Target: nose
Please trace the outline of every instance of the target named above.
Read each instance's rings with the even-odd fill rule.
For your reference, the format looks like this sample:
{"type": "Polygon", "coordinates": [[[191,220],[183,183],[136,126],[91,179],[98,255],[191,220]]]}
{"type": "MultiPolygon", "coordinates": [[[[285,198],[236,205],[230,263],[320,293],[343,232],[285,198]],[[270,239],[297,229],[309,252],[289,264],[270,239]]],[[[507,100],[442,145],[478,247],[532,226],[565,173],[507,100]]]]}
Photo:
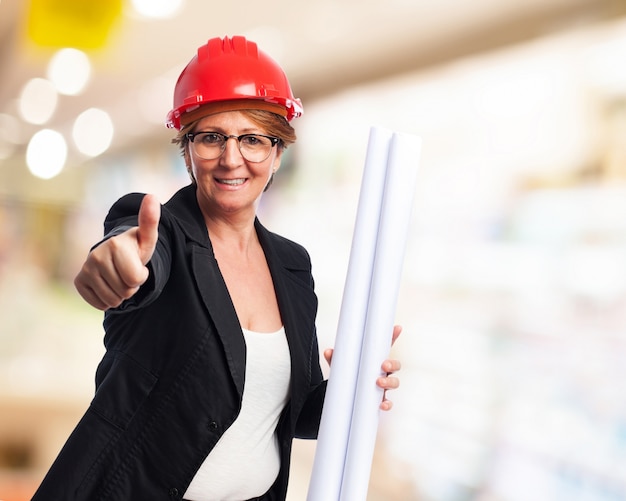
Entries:
{"type": "Polygon", "coordinates": [[[235,166],[239,165],[243,162],[243,158],[239,149],[239,145],[237,137],[233,136],[229,136],[226,141],[224,145],[224,150],[220,158],[223,164],[229,166],[235,166]]]}

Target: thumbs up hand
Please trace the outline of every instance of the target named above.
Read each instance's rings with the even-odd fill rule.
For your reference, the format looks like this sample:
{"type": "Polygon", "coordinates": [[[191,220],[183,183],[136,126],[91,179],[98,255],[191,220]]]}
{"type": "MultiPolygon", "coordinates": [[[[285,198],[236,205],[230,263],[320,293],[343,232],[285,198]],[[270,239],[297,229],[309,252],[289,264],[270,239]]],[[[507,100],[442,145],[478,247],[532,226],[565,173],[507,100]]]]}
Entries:
{"type": "Polygon", "coordinates": [[[143,200],[138,215],[138,225],[119,235],[110,238],[91,251],[74,281],[74,285],[79,293],[89,304],[98,309],[105,310],[119,306],[124,300],[133,296],[148,278],[149,272],[146,265],[150,260],[155,249],[158,238],[158,226],[160,218],[160,204],[154,195],[146,195],[143,200]]]}

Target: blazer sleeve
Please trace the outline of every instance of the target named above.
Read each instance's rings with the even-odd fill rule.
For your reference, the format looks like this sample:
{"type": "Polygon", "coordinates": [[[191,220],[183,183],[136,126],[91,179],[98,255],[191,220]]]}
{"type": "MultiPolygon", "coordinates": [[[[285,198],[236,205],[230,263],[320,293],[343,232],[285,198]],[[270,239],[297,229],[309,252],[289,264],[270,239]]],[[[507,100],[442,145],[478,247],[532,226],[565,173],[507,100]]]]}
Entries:
{"type": "Polygon", "coordinates": [[[305,439],[317,439],[319,428],[326,390],[327,385],[327,381],[323,380],[323,376],[319,361],[319,353],[317,337],[315,335],[312,345],[310,365],[311,367],[311,384],[309,392],[298,417],[295,433],[296,438],[305,439]]]}

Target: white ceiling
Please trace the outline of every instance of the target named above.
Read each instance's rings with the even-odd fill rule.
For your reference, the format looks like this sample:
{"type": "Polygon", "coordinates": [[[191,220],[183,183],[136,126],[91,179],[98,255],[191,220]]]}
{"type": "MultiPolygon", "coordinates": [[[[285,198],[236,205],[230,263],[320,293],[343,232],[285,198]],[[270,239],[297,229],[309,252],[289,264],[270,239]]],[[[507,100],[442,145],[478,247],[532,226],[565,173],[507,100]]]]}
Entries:
{"type": "MultiPolygon", "coordinates": [[[[106,49],[93,53],[94,71],[91,82],[83,95],[63,98],[48,126],[64,132],[79,113],[90,107],[104,108],[112,115],[116,128],[113,148],[120,148],[140,131],[150,135],[157,134],[160,125],[150,124],[141,117],[138,106],[155,78],[165,76],[170,89],[176,76],[200,45],[213,36],[244,34],[255,40],[281,63],[288,73],[295,94],[306,103],[348,86],[404,72],[422,69],[468,55],[493,49],[585,23],[589,23],[624,14],[624,1],[606,0],[530,0],[507,2],[499,0],[391,0],[385,2],[366,0],[320,0],[316,2],[300,2],[296,0],[267,0],[263,2],[215,2],[207,0],[186,0],[177,18],[168,20],[148,20],[132,15],[130,6],[111,34],[106,49]]],[[[15,101],[24,83],[32,77],[45,77],[48,60],[53,51],[34,47],[25,41],[24,29],[29,3],[22,0],[0,0],[0,112],[17,116],[15,101]]],[[[158,116],[164,116],[170,105],[169,89],[153,106],[158,116]]],[[[22,124],[22,137],[25,142],[35,130],[34,126],[22,124]]],[[[23,162],[23,148],[18,148],[14,157],[0,163],[23,162]]]]}

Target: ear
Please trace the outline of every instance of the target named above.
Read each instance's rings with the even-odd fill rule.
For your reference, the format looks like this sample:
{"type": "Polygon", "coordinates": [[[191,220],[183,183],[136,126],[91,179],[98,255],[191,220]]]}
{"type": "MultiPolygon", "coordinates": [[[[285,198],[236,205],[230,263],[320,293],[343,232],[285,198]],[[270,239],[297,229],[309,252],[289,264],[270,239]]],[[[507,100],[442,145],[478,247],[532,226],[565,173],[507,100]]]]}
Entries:
{"type": "Polygon", "coordinates": [[[189,148],[189,141],[185,146],[183,156],[185,164],[188,170],[190,169],[191,165],[191,160],[189,148]]]}
{"type": "Polygon", "coordinates": [[[280,168],[283,151],[283,148],[278,149],[273,161],[271,169],[270,176],[266,185],[263,191],[267,191],[273,182],[275,174],[280,168]]]}
{"type": "Polygon", "coordinates": [[[196,182],[195,176],[194,176],[192,167],[191,166],[191,160],[189,152],[189,148],[188,143],[185,148],[183,156],[186,168],[187,171],[192,182],[195,184],[196,182]]]}
{"type": "Polygon", "coordinates": [[[284,151],[284,148],[277,148],[276,156],[275,157],[272,165],[272,169],[273,173],[277,172],[279,170],[281,163],[282,155],[284,151]]]}

